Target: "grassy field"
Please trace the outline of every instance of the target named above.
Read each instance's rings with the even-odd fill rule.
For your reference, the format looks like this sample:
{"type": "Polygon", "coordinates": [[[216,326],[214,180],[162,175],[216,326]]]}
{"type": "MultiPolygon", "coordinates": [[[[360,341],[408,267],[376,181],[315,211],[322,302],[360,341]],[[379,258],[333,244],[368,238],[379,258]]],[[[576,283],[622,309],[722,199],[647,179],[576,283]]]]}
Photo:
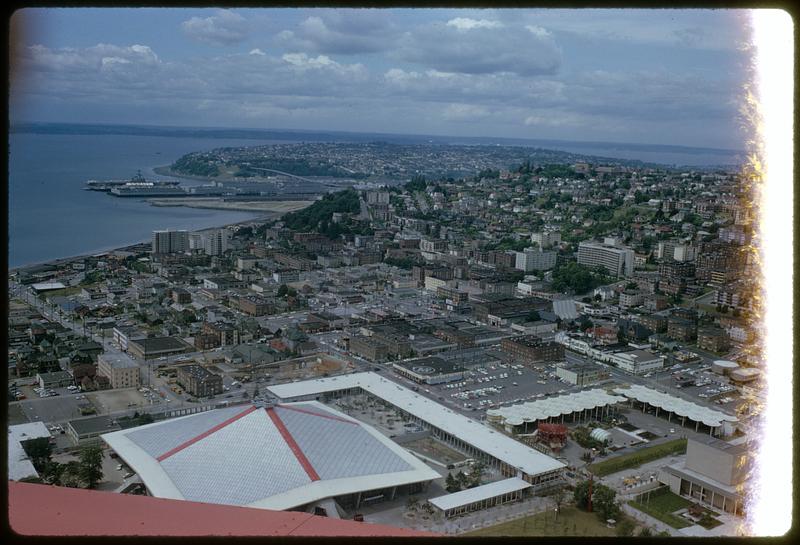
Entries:
{"type": "Polygon", "coordinates": [[[580,510],[573,506],[565,506],[556,520],[554,511],[550,510],[531,516],[462,534],[467,537],[480,536],[616,536],[615,529],[607,527],[605,523],[601,522],[596,513],[590,513],[580,510]]]}
{"type": "Polygon", "coordinates": [[[637,501],[630,501],[629,505],[677,529],[688,527],[690,523],[681,517],[674,515],[673,513],[692,504],[690,501],[677,495],[667,489],[663,489],[653,495],[652,493],[648,501],[646,493],[640,497],[641,503],[637,501]]]}
{"type": "Polygon", "coordinates": [[[638,467],[645,463],[665,457],[674,454],[685,453],[687,441],[686,439],[678,439],[672,441],[639,450],[635,452],[623,455],[590,465],[588,469],[598,476],[603,476],[618,472],[627,469],[638,467]]]}

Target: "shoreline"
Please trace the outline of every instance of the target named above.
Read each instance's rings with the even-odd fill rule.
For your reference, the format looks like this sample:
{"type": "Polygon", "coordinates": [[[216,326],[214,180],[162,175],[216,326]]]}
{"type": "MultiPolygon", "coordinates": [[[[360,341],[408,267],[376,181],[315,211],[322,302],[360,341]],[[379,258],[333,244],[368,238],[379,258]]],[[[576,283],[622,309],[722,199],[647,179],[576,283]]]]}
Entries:
{"type": "MultiPolygon", "coordinates": [[[[58,266],[63,265],[79,259],[83,259],[98,255],[102,255],[120,251],[129,251],[136,246],[144,244],[151,244],[150,240],[146,240],[129,243],[121,246],[104,249],[100,249],[84,253],[49,260],[40,262],[26,264],[8,268],[8,275],[30,269],[49,265],[58,266]]],[[[212,230],[231,227],[258,222],[263,222],[271,219],[268,214],[263,214],[247,220],[243,220],[222,225],[203,228],[192,231],[200,233],[212,230]]]]}

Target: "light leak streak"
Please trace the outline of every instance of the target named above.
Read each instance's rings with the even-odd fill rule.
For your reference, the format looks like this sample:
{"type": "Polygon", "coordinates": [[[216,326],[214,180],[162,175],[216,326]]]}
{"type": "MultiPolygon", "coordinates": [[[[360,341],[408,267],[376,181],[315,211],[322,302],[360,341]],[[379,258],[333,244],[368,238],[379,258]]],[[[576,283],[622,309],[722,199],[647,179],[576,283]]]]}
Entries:
{"type": "Polygon", "coordinates": [[[758,439],[753,459],[755,465],[748,484],[749,493],[746,499],[746,533],[755,536],[778,536],[786,533],[792,525],[792,484],[793,412],[792,386],[793,348],[792,325],[793,249],[793,99],[793,22],[789,14],[781,10],[763,9],[750,12],[755,51],[756,125],[757,148],[750,166],[755,175],[752,181],[758,185],[760,219],[758,258],[761,264],[762,285],[761,324],[765,336],[762,355],[766,374],[766,403],[757,419],[758,427],[751,431],[758,439]]]}

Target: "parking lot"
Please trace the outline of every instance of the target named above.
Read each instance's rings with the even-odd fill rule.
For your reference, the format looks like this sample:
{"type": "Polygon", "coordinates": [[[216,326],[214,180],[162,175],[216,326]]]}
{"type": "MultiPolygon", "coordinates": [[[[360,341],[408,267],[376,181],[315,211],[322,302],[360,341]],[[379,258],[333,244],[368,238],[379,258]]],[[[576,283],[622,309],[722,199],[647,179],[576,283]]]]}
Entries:
{"type": "Polygon", "coordinates": [[[555,376],[555,364],[550,364],[534,369],[515,363],[496,363],[483,366],[474,366],[466,372],[464,380],[434,385],[416,384],[404,379],[399,380],[417,387],[419,393],[460,412],[474,416],[478,410],[481,417],[486,409],[510,405],[543,398],[549,395],[564,394],[579,389],[555,376]]]}
{"type": "Polygon", "coordinates": [[[45,422],[64,422],[72,419],[81,417],[80,406],[89,406],[92,404],[79,394],[70,394],[50,397],[39,398],[38,396],[21,401],[17,403],[28,422],[40,421],[45,422]]]}
{"type": "Polygon", "coordinates": [[[151,405],[150,401],[144,397],[144,395],[135,388],[129,388],[125,389],[117,389],[87,393],[86,397],[96,408],[99,414],[122,411],[138,407],[143,407],[151,405]]]}

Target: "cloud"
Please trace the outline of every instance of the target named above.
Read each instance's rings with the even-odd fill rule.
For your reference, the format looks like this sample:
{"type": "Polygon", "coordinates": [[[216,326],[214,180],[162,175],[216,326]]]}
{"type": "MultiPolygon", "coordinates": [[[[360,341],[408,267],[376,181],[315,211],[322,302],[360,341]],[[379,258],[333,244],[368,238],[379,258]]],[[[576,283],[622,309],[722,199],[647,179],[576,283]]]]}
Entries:
{"type": "Polygon", "coordinates": [[[457,104],[450,104],[442,111],[442,116],[445,120],[452,121],[472,121],[484,118],[490,115],[490,111],[485,107],[479,105],[455,103],[457,104]]]}
{"type": "Polygon", "coordinates": [[[217,46],[228,46],[240,43],[247,39],[249,31],[246,19],[237,13],[227,10],[219,10],[216,15],[204,18],[195,17],[183,22],[181,26],[184,33],[189,37],[197,41],[217,46]]]}
{"type": "Polygon", "coordinates": [[[348,10],[346,16],[338,11],[332,11],[321,16],[311,16],[300,22],[295,30],[285,30],[277,34],[276,41],[286,48],[324,54],[351,55],[380,52],[391,48],[397,33],[385,14],[378,10],[348,10]]]}
{"type": "Polygon", "coordinates": [[[518,25],[511,26],[484,20],[456,18],[445,24],[425,24],[407,31],[400,39],[395,55],[398,59],[446,72],[473,74],[489,74],[510,73],[524,76],[551,75],[557,72],[561,63],[561,51],[552,36],[542,28],[535,32],[518,25]]]}
{"type": "Polygon", "coordinates": [[[505,25],[498,21],[491,21],[483,19],[479,20],[468,18],[459,17],[449,20],[446,24],[459,30],[465,31],[477,28],[487,28],[491,29],[496,28],[501,28],[505,25]]]}

